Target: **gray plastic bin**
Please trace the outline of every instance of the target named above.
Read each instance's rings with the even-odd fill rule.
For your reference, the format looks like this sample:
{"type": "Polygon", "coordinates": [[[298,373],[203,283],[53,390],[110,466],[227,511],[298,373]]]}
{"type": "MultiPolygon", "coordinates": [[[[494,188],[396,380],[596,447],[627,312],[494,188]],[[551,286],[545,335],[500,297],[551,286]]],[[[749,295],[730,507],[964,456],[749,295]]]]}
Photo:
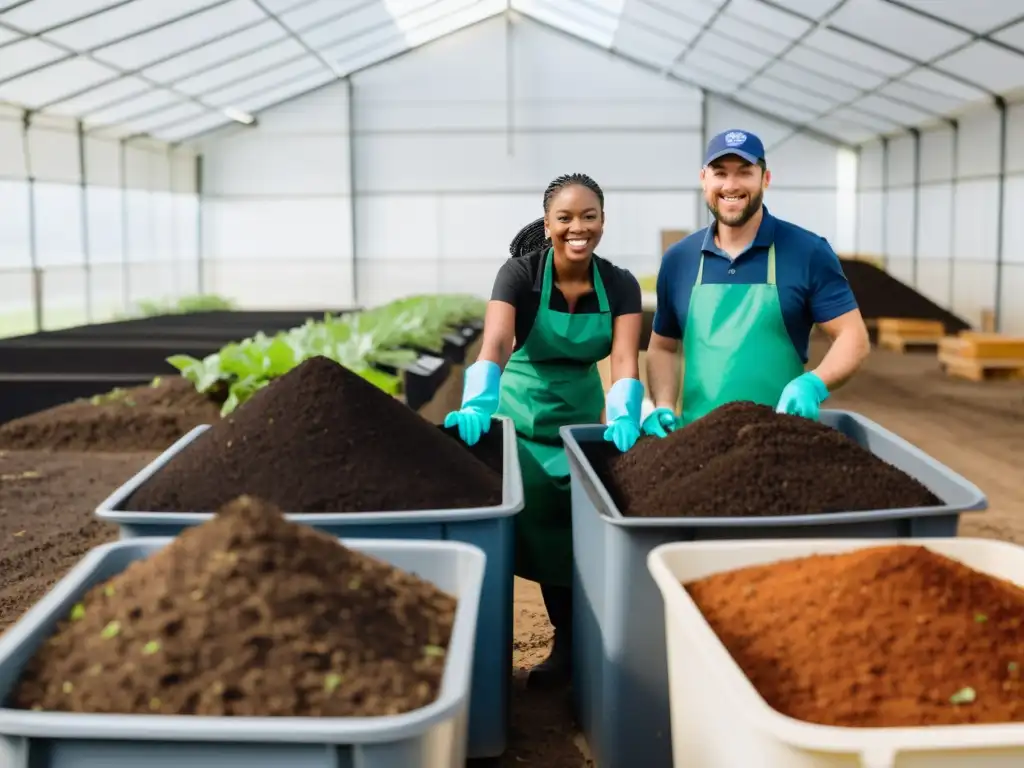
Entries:
{"type": "Polygon", "coordinates": [[[131,562],[148,557],[172,541],[170,537],[110,543],[94,549],[0,639],[0,766],[7,768],[321,768],[464,768],[470,691],[470,670],[486,556],[479,548],[453,542],[343,541],[345,545],[420,576],[457,598],[458,604],[439,698],[424,708],[400,715],[365,718],[315,718],[118,715],[26,711],[6,707],[11,692],[36,649],[88,589],[125,570],[131,562]]]}
{"type": "Polygon", "coordinates": [[[572,426],[561,429],[570,468],[574,556],[574,701],[582,728],[600,768],[672,765],[670,718],[663,601],[645,565],[649,551],[663,543],[711,539],[792,538],[907,538],[956,536],[959,513],[986,509],[986,496],[974,485],[896,435],[857,413],[824,409],[820,421],[844,433],[881,458],[919,480],[945,503],[937,507],[759,518],[631,518],[622,516],[579,446],[602,440],[603,426],[572,426]]]}
{"type": "MultiPolygon", "coordinates": [[[[470,721],[469,757],[484,758],[500,756],[506,748],[511,684],[513,617],[514,516],[523,508],[523,490],[515,430],[511,421],[503,416],[491,429],[502,427],[504,460],[502,504],[490,508],[329,514],[322,513],[288,514],[286,518],[342,537],[460,541],[480,547],[487,556],[473,673],[473,702],[470,721]]],[[[101,519],[119,526],[122,539],[149,536],[173,536],[214,516],[212,512],[182,513],[129,511],[122,506],[132,493],[210,427],[202,424],[186,434],[99,505],[95,514],[101,519]]]]}

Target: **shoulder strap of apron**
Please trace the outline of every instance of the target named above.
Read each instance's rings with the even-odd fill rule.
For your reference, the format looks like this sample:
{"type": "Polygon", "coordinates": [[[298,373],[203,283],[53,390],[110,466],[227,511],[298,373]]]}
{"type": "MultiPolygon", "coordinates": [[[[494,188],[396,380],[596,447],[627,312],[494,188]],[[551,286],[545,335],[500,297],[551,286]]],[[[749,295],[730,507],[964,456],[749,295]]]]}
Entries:
{"type": "MultiPolygon", "coordinates": [[[[767,276],[766,284],[771,285],[775,285],[776,281],[776,254],[774,242],[769,247],[768,257],[767,276]]],[[[696,281],[696,285],[701,285],[705,258],[702,251],[696,281]]]]}

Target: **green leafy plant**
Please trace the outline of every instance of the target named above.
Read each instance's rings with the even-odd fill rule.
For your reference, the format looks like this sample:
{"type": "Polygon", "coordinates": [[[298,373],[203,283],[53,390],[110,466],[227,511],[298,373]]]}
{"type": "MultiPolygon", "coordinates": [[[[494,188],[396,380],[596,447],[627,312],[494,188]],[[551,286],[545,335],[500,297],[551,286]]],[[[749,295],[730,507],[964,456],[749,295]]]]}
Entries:
{"type": "Polygon", "coordinates": [[[212,294],[200,294],[181,297],[177,299],[146,299],[137,301],[133,308],[126,313],[118,316],[122,319],[194,313],[199,312],[225,310],[233,310],[237,308],[235,302],[225,297],[212,294]]]}
{"type": "Polygon", "coordinates": [[[201,392],[226,394],[221,413],[227,415],[272,381],[310,357],[323,356],[344,366],[391,395],[401,394],[401,376],[381,369],[388,368],[400,371],[418,358],[417,349],[441,352],[446,334],[455,326],[483,316],[487,303],[477,297],[458,295],[408,297],[375,308],[338,317],[326,315],[322,321],[310,320],[300,326],[269,336],[260,332],[250,338],[231,343],[201,360],[185,355],[175,355],[166,360],[201,392]]]}

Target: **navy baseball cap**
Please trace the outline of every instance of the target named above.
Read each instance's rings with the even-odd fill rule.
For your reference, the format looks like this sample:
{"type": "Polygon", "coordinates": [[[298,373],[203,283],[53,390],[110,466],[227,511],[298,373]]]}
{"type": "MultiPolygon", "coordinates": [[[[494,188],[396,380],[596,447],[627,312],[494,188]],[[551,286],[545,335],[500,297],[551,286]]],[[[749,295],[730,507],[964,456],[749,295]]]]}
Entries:
{"type": "Polygon", "coordinates": [[[729,155],[736,155],[753,164],[765,159],[765,151],[762,141],[755,135],[749,132],[734,129],[722,132],[713,137],[709,142],[706,150],[704,162],[705,166],[717,159],[729,155]]]}

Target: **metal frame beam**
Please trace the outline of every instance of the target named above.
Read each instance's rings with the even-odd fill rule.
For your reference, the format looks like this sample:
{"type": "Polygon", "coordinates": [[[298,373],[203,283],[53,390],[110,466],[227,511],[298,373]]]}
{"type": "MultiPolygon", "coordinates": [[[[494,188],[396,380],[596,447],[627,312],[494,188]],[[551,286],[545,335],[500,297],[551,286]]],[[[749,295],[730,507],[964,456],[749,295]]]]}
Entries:
{"type": "Polygon", "coordinates": [[[1000,97],[995,101],[999,114],[999,163],[997,204],[996,257],[994,311],[995,332],[1000,332],[1002,327],[1002,293],[1005,251],[1006,188],[1008,137],[1008,110],[1006,100],[1000,97]]]}
{"type": "Polygon", "coordinates": [[[913,127],[910,131],[913,138],[914,176],[914,181],[912,205],[912,239],[911,266],[912,284],[916,289],[918,285],[919,241],[921,178],[921,131],[913,127]]]}
{"type": "Polygon", "coordinates": [[[43,282],[44,274],[39,265],[37,236],[36,232],[35,177],[33,166],[29,132],[33,113],[25,109],[22,115],[22,147],[26,170],[26,189],[28,208],[28,224],[30,265],[32,276],[33,310],[35,332],[42,332],[44,328],[44,310],[45,296],[43,282]]]}
{"type": "Polygon", "coordinates": [[[349,192],[349,202],[351,254],[350,274],[352,302],[353,306],[359,306],[358,293],[358,246],[356,184],[356,168],[357,154],[355,148],[355,108],[354,85],[351,77],[347,76],[344,80],[346,84],[347,132],[348,146],[349,192]]]}
{"type": "Polygon", "coordinates": [[[957,201],[959,181],[959,121],[954,121],[952,125],[952,166],[950,182],[950,206],[949,255],[948,282],[948,299],[946,305],[951,311],[954,305],[955,283],[955,270],[956,260],[955,255],[957,224],[957,201]]]}
{"type": "Polygon", "coordinates": [[[92,266],[89,215],[87,163],[87,152],[83,122],[79,119],[76,123],[77,148],[79,164],[79,173],[81,229],[85,279],[85,305],[86,319],[90,324],[93,320],[92,293],[92,266]]]}
{"type": "Polygon", "coordinates": [[[888,268],[889,262],[888,220],[889,198],[889,180],[890,142],[889,138],[882,136],[881,140],[882,152],[882,178],[881,201],[881,256],[884,268],[888,268]]]}
{"type": "Polygon", "coordinates": [[[897,0],[882,0],[882,2],[909,12],[923,18],[936,22],[954,30],[972,36],[972,42],[983,41],[990,43],[1007,51],[1024,57],[1024,49],[991,37],[992,32],[979,33],[944,17],[897,0]]]}

